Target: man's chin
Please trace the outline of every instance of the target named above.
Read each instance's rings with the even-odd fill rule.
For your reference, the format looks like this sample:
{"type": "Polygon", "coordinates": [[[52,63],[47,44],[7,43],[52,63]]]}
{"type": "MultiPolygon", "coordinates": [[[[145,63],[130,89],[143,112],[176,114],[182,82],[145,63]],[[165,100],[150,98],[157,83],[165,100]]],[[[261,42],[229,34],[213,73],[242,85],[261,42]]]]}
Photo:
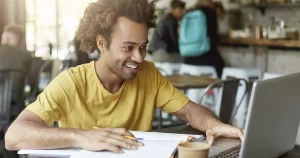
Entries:
{"type": "Polygon", "coordinates": [[[136,77],[136,73],[134,74],[130,74],[123,77],[125,80],[132,80],[136,77]]]}
{"type": "Polygon", "coordinates": [[[133,80],[136,76],[137,75],[134,76],[125,78],[125,80],[133,80]]]}

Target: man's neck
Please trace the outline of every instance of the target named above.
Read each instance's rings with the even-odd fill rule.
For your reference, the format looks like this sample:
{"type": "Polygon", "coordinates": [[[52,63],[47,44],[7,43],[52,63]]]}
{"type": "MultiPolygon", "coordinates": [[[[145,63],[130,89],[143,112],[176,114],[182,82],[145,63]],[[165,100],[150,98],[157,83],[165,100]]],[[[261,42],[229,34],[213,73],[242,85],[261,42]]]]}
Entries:
{"type": "Polygon", "coordinates": [[[96,61],[95,66],[96,72],[99,79],[102,84],[106,90],[113,94],[118,92],[122,86],[124,79],[119,76],[116,74],[104,63],[106,61],[101,61],[101,56],[100,59],[96,61]]]}

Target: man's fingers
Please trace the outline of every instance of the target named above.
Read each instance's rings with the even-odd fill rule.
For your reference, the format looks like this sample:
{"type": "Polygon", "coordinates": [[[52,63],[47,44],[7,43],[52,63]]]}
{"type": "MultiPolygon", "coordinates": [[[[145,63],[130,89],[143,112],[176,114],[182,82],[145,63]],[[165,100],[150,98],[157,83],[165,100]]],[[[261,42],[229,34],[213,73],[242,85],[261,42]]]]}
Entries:
{"type": "Polygon", "coordinates": [[[140,142],[133,140],[129,139],[119,135],[111,134],[110,136],[113,138],[117,139],[121,141],[123,141],[131,145],[139,147],[145,145],[141,142],[140,142]]]}
{"type": "Polygon", "coordinates": [[[209,147],[210,146],[212,146],[214,142],[214,138],[215,137],[211,136],[209,138],[207,137],[209,147]]]}
{"type": "Polygon", "coordinates": [[[137,147],[140,146],[138,142],[133,140],[127,139],[129,138],[124,138],[124,137],[112,134],[110,137],[111,139],[106,138],[109,139],[106,141],[112,141],[113,143],[114,144],[127,149],[133,150],[137,150],[137,147]]]}
{"type": "Polygon", "coordinates": [[[121,150],[122,149],[110,143],[104,143],[103,145],[103,149],[106,150],[108,150],[116,153],[123,154],[124,152],[125,151],[121,150]]]}
{"type": "Polygon", "coordinates": [[[210,146],[214,144],[214,140],[219,137],[225,135],[223,133],[216,130],[218,128],[211,128],[213,129],[208,129],[206,133],[207,138],[208,142],[208,143],[210,146]]]}
{"type": "Polygon", "coordinates": [[[213,130],[212,129],[208,129],[206,132],[206,138],[208,142],[208,145],[212,146],[214,141],[213,134],[213,130]]]}
{"type": "Polygon", "coordinates": [[[218,137],[222,136],[222,133],[217,133],[219,132],[212,134],[208,139],[208,141],[209,145],[213,145],[216,138],[220,138],[218,137]]]}
{"type": "Polygon", "coordinates": [[[244,130],[242,129],[238,129],[237,132],[237,134],[241,140],[242,141],[244,141],[244,130]]]}
{"type": "Polygon", "coordinates": [[[207,129],[206,133],[207,139],[209,145],[213,145],[215,139],[221,136],[223,137],[236,138],[240,138],[242,142],[244,138],[244,133],[243,129],[242,129],[228,125],[223,124],[225,125],[221,126],[217,126],[213,128],[207,129]]]}
{"type": "Polygon", "coordinates": [[[129,131],[124,128],[104,128],[106,129],[102,129],[111,133],[112,133],[120,135],[128,135],[133,136],[133,134],[129,132],[129,131]]]}
{"type": "Polygon", "coordinates": [[[118,139],[110,138],[106,138],[105,141],[106,142],[118,147],[119,147],[131,150],[137,150],[137,146],[134,146],[124,141],[118,139]]]}
{"type": "Polygon", "coordinates": [[[127,142],[128,143],[132,144],[131,145],[137,146],[141,146],[145,145],[141,142],[131,140],[127,138],[122,137],[123,136],[129,136],[136,137],[133,134],[124,128],[106,128],[105,130],[112,133],[111,137],[112,136],[114,136],[114,138],[122,140],[127,142]],[[121,137],[117,137],[117,136],[121,136],[121,137]],[[114,135],[115,134],[117,135],[114,135]]]}

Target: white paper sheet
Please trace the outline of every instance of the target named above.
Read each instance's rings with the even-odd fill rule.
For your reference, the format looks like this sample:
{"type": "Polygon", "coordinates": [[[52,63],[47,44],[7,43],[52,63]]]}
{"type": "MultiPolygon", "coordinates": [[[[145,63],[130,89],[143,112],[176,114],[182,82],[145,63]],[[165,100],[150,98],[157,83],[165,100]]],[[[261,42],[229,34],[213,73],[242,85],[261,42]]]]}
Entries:
{"type": "Polygon", "coordinates": [[[186,141],[189,136],[193,136],[197,138],[204,137],[201,135],[197,135],[181,134],[166,133],[154,132],[147,132],[133,131],[129,131],[137,138],[143,138],[145,140],[173,140],[186,141]]]}
{"type": "Polygon", "coordinates": [[[139,157],[143,156],[143,158],[165,158],[170,156],[181,140],[182,141],[186,141],[189,136],[193,136],[197,138],[204,137],[200,135],[177,134],[165,133],[151,132],[147,132],[131,131],[136,138],[143,138],[143,143],[144,141],[145,146],[141,147],[136,151],[128,150],[123,149],[125,153],[121,155],[113,153],[108,151],[96,152],[92,152],[80,149],[67,149],[45,150],[21,150],[17,153],[20,154],[41,155],[48,156],[46,155],[64,156],[71,156],[71,158],[84,158],[88,157],[91,158],[95,157],[114,158],[139,157]]]}
{"type": "Polygon", "coordinates": [[[197,138],[204,137],[200,135],[198,135],[178,134],[164,133],[153,132],[149,132],[129,131],[137,138],[143,138],[143,140],[144,146],[135,151],[123,149],[124,153],[125,154],[118,154],[111,152],[107,151],[93,152],[85,150],[83,150],[80,152],[70,157],[73,158],[87,158],[85,157],[92,158],[142,158],[140,157],[147,158],[169,158],[181,140],[182,141],[186,141],[189,136],[193,136],[197,138]]]}
{"type": "Polygon", "coordinates": [[[111,152],[107,151],[93,152],[85,150],[80,151],[79,153],[75,154],[69,158],[119,158],[169,158],[179,143],[181,141],[171,140],[146,140],[142,142],[144,142],[144,146],[139,148],[138,150],[127,150],[123,149],[124,153],[125,154],[118,154],[111,152]]]}
{"type": "Polygon", "coordinates": [[[77,153],[81,151],[83,149],[71,149],[67,148],[69,149],[63,149],[47,150],[31,150],[23,149],[19,151],[18,150],[18,154],[23,154],[40,155],[49,155],[66,156],[70,156],[77,153]]]}

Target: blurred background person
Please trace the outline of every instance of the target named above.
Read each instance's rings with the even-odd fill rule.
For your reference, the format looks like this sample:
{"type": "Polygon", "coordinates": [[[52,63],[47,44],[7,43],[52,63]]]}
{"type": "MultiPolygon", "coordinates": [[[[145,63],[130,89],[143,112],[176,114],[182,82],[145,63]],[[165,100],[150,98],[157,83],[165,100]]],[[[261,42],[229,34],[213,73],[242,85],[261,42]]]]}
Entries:
{"type": "Polygon", "coordinates": [[[215,9],[213,8],[214,6],[211,0],[198,0],[197,4],[190,10],[187,12],[195,10],[200,10],[204,13],[206,17],[207,31],[207,36],[209,37],[210,41],[210,50],[202,55],[190,57],[184,57],[184,62],[185,64],[196,65],[204,65],[216,67],[215,68],[219,77],[221,77],[223,66],[224,68],[224,62],[217,48],[219,40],[218,35],[218,30],[217,15],[215,9]]]}
{"type": "Polygon", "coordinates": [[[7,25],[4,29],[3,33],[1,37],[0,54],[0,71],[8,70],[13,71],[12,74],[13,81],[12,82],[13,86],[12,91],[12,104],[11,108],[13,112],[13,115],[17,115],[24,107],[24,103],[22,100],[24,89],[24,82],[30,68],[32,59],[30,53],[24,49],[24,31],[21,26],[17,25],[7,25]]]}
{"type": "Polygon", "coordinates": [[[171,11],[168,13],[164,15],[159,19],[157,24],[151,41],[149,45],[149,53],[153,55],[152,56],[154,62],[179,62],[183,61],[179,53],[178,40],[178,32],[179,22],[182,18],[185,12],[185,2],[178,0],[174,0],[172,1],[171,2],[171,11]]]}

